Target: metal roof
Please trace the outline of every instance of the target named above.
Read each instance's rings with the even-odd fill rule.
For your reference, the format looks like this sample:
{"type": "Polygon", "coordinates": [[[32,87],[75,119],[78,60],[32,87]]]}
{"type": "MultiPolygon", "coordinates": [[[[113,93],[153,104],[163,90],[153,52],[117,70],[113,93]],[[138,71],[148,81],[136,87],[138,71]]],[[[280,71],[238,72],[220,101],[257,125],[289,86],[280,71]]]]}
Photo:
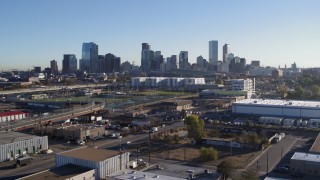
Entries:
{"type": "Polygon", "coordinates": [[[182,180],[182,178],[170,177],[172,176],[158,175],[153,173],[138,171],[136,171],[128,169],[126,170],[119,171],[108,176],[117,180],[122,180],[135,179],[152,180],[156,179],[159,180],[182,180]]]}
{"type": "Polygon", "coordinates": [[[12,116],[13,115],[27,114],[29,114],[21,111],[8,111],[6,112],[0,113],[0,117],[12,116]]]}
{"type": "Polygon", "coordinates": [[[295,153],[291,158],[291,160],[299,160],[303,161],[316,162],[320,162],[320,155],[318,154],[303,153],[299,152],[295,152],[295,153]]]}
{"type": "Polygon", "coordinates": [[[233,103],[235,104],[254,105],[258,105],[277,106],[282,106],[299,107],[308,107],[319,108],[320,110],[320,101],[306,101],[290,100],[272,99],[246,99],[236,102],[233,103]]]}
{"type": "Polygon", "coordinates": [[[26,134],[12,131],[9,131],[5,132],[1,132],[0,135],[0,145],[16,142],[21,141],[27,140],[39,137],[40,136],[38,136],[27,134],[26,134]]]}
{"type": "MultiPolygon", "coordinates": [[[[116,156],[119,155],[119,152],[117,151],[103,149],[84,147],[79,148],[75,149],[60,153],[60,155],[71,157],[79,159],[92,161],[96,162],[100,162],[105,160],[116,156]]],[[[122,154],[124,154],[123,152],[122,154]]]]}

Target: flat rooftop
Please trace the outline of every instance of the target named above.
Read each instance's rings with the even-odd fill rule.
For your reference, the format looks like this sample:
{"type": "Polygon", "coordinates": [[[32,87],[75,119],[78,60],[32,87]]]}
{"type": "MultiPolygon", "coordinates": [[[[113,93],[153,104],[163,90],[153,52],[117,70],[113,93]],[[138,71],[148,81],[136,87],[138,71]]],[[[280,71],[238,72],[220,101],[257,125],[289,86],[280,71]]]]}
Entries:
{"type": "Polygon", "coordinates": [[[133,179],[134,176],[136,178],[134,179],[152,180],[156,179],[159,180],[183,180],[182,178],[172,177],[171,176],[159,175],[153,173],[138,171],[136,171],[128,169],[126,170],[122,170],[117,172],[110,175],[108,176],[115,179],[116,180],[124,180],[133,179]]]}
{"type": "Polygon", "coordinates": [[[303,153],[299,152],[295,152],[295,153],[291,158],[291,160],[299,160],[303,161],[316,162],[320,162],[320,156],[319,154],[303,153]]]}
{"type": "Polygon", "coordinates": [[[2,145],[10,143],[22,141],[31,139],[39,137],[40,136],[38,136],[27,134],[26,134],[12,131],[9,131],[5,132],[0,132],[0,145],[2,145]]]}
{"type": "Polygon", "coordinates": [[[119,155],[119,152],[117,151],[102,149],[86,147],[83,147],[79,148],[64,152],[60,153],[60,155],[72,157],[80,159],[92,161],[96,162],[100,162],[115,156],[119,155]]]}
{"type": "Polygon", "coordinates": [[[67,164],[67,165],[56,168],[50,169],[49,170],[34,174],[21,178],[19,179],[24,180],[45,180],[43,179],[50,180],[63,180],[68,179],[75,176],[89,171],[93,169],[90,168],[76,165],[71,164],[67,164]]]}
{"type": "Polygon", "coordinates": [[[259,105],[278,106],[285,106],[302,107],[308,107],[319,108],[320,110],[320,101],[304,101],[290,100],[272,99],[246,99],[236,102],[233,103],[235,104],[254,105],[259,105]]]}
{"type": "Polygon", "coordinates": [[[316,139],[315,140],[315,141],[312,146],[310,150],[311,153],[320,153],[320,133],[319,133],[316,139]]]}

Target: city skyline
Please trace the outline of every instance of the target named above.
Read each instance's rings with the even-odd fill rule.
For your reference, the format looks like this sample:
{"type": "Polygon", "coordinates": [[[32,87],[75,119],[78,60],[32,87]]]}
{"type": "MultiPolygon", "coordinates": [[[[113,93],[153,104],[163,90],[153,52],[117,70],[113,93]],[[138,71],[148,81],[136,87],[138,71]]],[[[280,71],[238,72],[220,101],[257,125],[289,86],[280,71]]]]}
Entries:
{"type": "Polygon", "coordinates": [[[267,66],[281,67],[288,66],[294,62],[300,67],[319,67],[320,55],[316,53],[318,49],[317,43],[320,26],[316,22],[320,14],[317,10],[320,4],[318,1],[274,1],[262,2],[248,1],[242,2],[232,1],[228,2],[208,1],[197,2],[193,1],[172,1],[150,2],[142,0],[134,2],[126,1],[107,2],[103,1],[94,1],[90,4],[80,1],[57,2],[43,1],[22,2],[14,1],[0,1],[0,12],[2,19],[2,27],[0,31],[2,38],[0,45],[2,49],[1,64],[1,70],[16,69],[32,69],[33,66],[50,67],[50,60],[56,60],[61,71],[63,54],[75,54],[80,60],[81,54],[81,43],[86,42],[95,42],[99,47],[99,54],[113,53],[120,57],[123,62],[128,61],[140,66],[141,56],[141,42],[149,43],[154,51],[160,51],[164,58],[179,54],[180,51],[188,51],[188,59],[190,63],[195,63],[198,56],[208,59],[208,41],[215,40],[219,41],[218,52],[218,60],[222,60],[222,45],[226,43],[232,46],[231,53],[244,58],[249,62],[253,60],[260,60],[262,65],[267,66]],[[176,11],[177,7],[182,10],[176,11]]]}

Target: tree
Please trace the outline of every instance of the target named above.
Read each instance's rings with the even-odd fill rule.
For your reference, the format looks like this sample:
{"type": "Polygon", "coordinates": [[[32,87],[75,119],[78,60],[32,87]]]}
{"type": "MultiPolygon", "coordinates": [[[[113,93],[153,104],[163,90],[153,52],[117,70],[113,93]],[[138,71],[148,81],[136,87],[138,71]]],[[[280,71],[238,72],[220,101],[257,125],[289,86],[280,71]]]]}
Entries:
{"type": "Polygon", "coordinates": [[[215,80],[215,83],[219,85],[223,85],[223,83],[224,83],[222,79],[219,78],[215,80]]]}
{"type": "Polygon", "coordinates": [[[173,137],[173,142],[176,144],[178,144],[180,140],[180,138],[178,134],[175,134],[173,137]]]}
{"type": "Polygon", "coordinates": [[[312,93],[313,98],[314,97],[318,97],[320,94],[320,89],[318,85],[312,85],[310,88],[310,89],[312,93]]]}
{"type": "Polygon", "coordinates": [[[231,176],[231,174],[234,169],[234,167],[231,161],[225,160],[221,162],[217,167],[217,172],[222,174],[224,180],[231,176]]]}
{"type": "Polygon", "coordinates": [[[185,119],[187,115],[186,110],[184,109],[182,109],[180,115],[182,119],[185,119]]]}
{"type": "Polygon", "coordinates": [[[301,86],[297,86],[295,89],[295,97],[298,98],[303,98],[304,90],[301,86]]]}
{"type": "Polygon", "coordinates": [[[245,171],[241,174],[241,180],[259,180],[259,178],[257,174],[257,171],[254,171],[253,169],[249,169],[245,171]]]}
{"type": "Polygon", "coordinates": [[[204,131],[204,122],[203,120],[199,120],[199,117],[196,115],[191,115],[187,117],[186,118],[185,123],[187,128],[188,134],[189,137],[195,139],[193,140],[199,141],[203,138],[205,134],[204,131]]]}
{"type": "Polygon", "coordinates": [[[218,160],[218,151],[212,147],[209,148],[201,147],[200,151],[199,149],[200,153],[200,156],[201,160],[205,162],[208,161],[214,160],[218,160]]]}
{"type": "Polygon", "coordinates": [[[287,93],[289,88],[285,85],[280,85],[279,87],[278,85],[277,92],[282,96],[280,97],[285,97],[287,93]]]}

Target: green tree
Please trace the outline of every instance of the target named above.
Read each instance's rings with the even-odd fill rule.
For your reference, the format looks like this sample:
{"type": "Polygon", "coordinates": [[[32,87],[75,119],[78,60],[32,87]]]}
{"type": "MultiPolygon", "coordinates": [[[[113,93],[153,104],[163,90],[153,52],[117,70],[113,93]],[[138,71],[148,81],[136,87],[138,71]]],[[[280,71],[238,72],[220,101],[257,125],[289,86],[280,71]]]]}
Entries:
{"type": "Polygon", "coordinates": [[[277,87],[277,93],[281,95],[281,97],[285,97],[287,94],[289,88],[285,85],[281,85],[277,87]]]}
{"type": "Polygon", "coordinates": [[[313,98],[314,97],[318,97],[320,94],[320,89],[318,85],[312,85],[310,88],[310,89],[312,93],[313,98]]]}
{"type": "Polygon", "coordinates": [[[187,117],[186,118],[185,123],[187,128],[188,134],[189,137],[195,139],[193,140],[199,141],[205,136],[204,129],[204,122],[203,120],[199,120],[199,117],[196,115],[191,115],[187,117]]]}
{"type": "Polygon", "coordinates": [[[241,178],[239,179],[244,180],[259,180],[259,178],[256,170],[255,172],[253,169],[249,169],[245,171],[241,174],[241,178]]]}
{"type": "Polygon", "coordinates": [[[215,83],[219,85],[223,85],[223,83],[224,83],[222,79],[219,78],[215,80],[215,83]]]}
{"type": "Polygon", "coordinates": [[[304,88],[303,90],[302,86],[297,86],[295,89],[295,97],[298,98],[303,98],[304,92],[304,88]]]}
{"type": "Polygon", "coordinates": [[[182,119],[185,119],[187,115],[186,110],[184,109],[182,109],[180,115],[182,119]]]}
{"type": "Polygon", "coordinates": [[[178,144],[180,140],[180,138],[178,134],[175,134],[173,137],[173,142],[176,144],[178,144]]]}
{"type": "Polygon", "coordinates": [[[205,162],[213,160],[218,160],[218,151],[212,147],[209,148],[201,147],[200,151],[199,149],[200,153],[200,156],[201,160],[205,162]]]}
{"type": "Polygon", "coordinates": [[[234,167],[231,161],[225,160],[221,162],[217,167],[217,172],[222,174],[224,180],[225,180],[230,177],[232,172],[234,169],[234,167]]]}

